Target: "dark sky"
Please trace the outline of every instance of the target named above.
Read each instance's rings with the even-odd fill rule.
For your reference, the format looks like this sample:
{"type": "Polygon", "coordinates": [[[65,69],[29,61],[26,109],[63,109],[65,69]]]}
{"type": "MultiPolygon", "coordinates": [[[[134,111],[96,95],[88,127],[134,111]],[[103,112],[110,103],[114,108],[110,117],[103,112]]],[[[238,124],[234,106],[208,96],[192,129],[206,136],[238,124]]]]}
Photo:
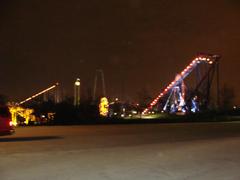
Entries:
{"type": "MultiPolygon", "coordinates": [[[[198,52],[218,53],[222,55],[221,64],[221,83],[234,88],[237,94],[240,90],[239,79],[240,57],[240,2],[236,0],[203,0],[199,1],[185,0],[91,0],[84,1],[78,0],[62,1],[58,0],[0,0],[0,83],[0,93],[8,95],[11,99],[20,100],[56,82],[60,82],[67,92],[71,93],[75,78],[80,77],[82,81],[82,87],[84,92],[88,87],[92,88],[95,70],[99,68],[104,69],[107,87],[107,92],[110,97],[121,95],[122,89],[124,89],[125,98],[135,99],[139,90],[146,88],[153,97],[173,79],[175,75],[185,67],[198,52]]],[[[240,103],[240,99],[238,95],[236,100],[240,103]]]]}

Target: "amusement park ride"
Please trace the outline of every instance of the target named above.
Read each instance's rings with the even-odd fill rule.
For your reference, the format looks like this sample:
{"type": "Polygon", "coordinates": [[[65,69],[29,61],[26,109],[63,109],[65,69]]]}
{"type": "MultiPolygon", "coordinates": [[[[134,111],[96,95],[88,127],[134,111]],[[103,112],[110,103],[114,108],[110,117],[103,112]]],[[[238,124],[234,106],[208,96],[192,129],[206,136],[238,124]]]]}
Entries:
{"type": "Polygon", "coordinates": [[[158,95],[142,113],[144,115],[148,114],[153,109],[163,112],[175,114],[180,113],[180,114],[191,113],[195,113],[208,108],[210,104],[210,98],[211,88],[213,83],[214,75],[217,74],[217,100],[219,103],[219,61],[220,57],[219,55],[205,54],[199,54],[181,73],[177,75],[173,81],[158,95]],[[186,85],[185,81],[195,70],[196,76],[195,83],[195,87],[190,88],[186,85]]]}
{"type": "MultiPolygon", "coordinates": [[[[23,105],[28,102],[55,89],[59,86],[59,83],[56,83],[48,88],[39,92],[28,98],[18,103],[10,104],[9,107],[12,117],[12,121],[14,126],[17,126],[18,124],[18,116],[22,117],[25,121],[24,120],[24,124],[28,125],[30,121],[36,121],[36,117],[33,115],[34,111],[34,110],[29,108],[25,108],[21,105],[23,105]]],[[[55,95],[55,101],[58,101],[58,96],[56,92],[55,95]]]]}
{"type": "MultiPolygon", "coordinates": [[[[183,71],[176,75],[173,81],[164,89],[160,93],[150,104],[147,108],[142,111],[142,115],[146,115],[150,114],[154,112],[164,112],[172,114],[184,114],[200,112],[209,108],[212,103],[212,98],[211,98],[213,86],[217,88],[216,94],[217,96],[217,101],[216,105],[219,105],[219,62],[220,56],[212,54],[198,54],[191,62],[183,71]],[[214,80],[216,80],[216,85],[213,84],[214,80]],[[193,78],[194,73],[197,78],[193,78]]],[[[55,101],[58,102],[59,100],[57,91],[58,83],[56,83],[48,88],[18,103],[10,104],[9,107],[12,117],[13,125],[17,125],[19,116],[23,118],[26,125],[31,121],[36,121],[36,117],[33,115],[34,109],[24,108],[23,105],[28,102],[55,89],[55,101]]],[[[109,116],[109,107],[108,101],[106,97],[106,92],[104,74],[100,68],[96,73],[94,84],[93,98],[93,102],[97,101],[96,100],[96,93],[98,77],[99,75],[101,78],[102,88],[102,92],[101,96],[103,96],[99,105],[99,112],[101,116],[109,116]]],[[[79,84],[80,86],[80,79],[79,84]]]]}
{"type": "Polygon", "coordinates": [[[97,69],[95,75],[94,83],[93,92],[93,101],[96,101],[97,96],[96,94],[98,82],[98,78],[100,77],[101,78],[102,92],[101,96],[106,97],[106,91],[105,78],[104,73],[102,69],[97,69]]]}

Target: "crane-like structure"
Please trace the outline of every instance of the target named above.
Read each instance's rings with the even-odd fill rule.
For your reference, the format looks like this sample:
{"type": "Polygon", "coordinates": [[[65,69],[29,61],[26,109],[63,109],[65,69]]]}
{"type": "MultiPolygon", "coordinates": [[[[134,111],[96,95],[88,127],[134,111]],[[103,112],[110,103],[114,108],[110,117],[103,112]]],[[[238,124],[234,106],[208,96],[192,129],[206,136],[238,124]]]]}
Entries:
{"type": "Polygon", "coordinates": [[[219,62],[220,56],[211,54],[200,54],[194,58],[190,64],[181,72],[177,75],[173,81],[162,91],[160,93],[141,114],[146,114],[161,101],[162,105],[162,111],[173,113],[179,112],[179,111],[184,113],[188,111],[189,112],[195,112],[199,111],[200,106],[203,107],[207,107],[209,104],[210,95],[210,91],[213,79],[215,72],[217,72],[217,96],[219,96],[219,62]],[[194,71],[196,71],[196,86],[191,91],[187,89],[186,84],[185,86],[184,80],[194,71]]]}
{"type": "MultiPolygon", "coordinates": [[[[26,98],[26,99],[19,102],[20,103],[13,104],[9,106],[10,112],[11,112],[13,125],[17,126],[18,123],[17,116],[19,116],[25,119],[24,124],[28,125],[29,123],[29,121],[35,121],[36,119],[36,118],[33,114],[34,110],[29,108],[26,108],[22,107],[22,105],[40,96],[45,94],[46,93],[55,89],[59,86],[59,83],[57,83],[35,94],[30,97],[26,98]]],[[[58,102],[58,95],[56,92],[55,97],[55,101],[58,102]]]]}

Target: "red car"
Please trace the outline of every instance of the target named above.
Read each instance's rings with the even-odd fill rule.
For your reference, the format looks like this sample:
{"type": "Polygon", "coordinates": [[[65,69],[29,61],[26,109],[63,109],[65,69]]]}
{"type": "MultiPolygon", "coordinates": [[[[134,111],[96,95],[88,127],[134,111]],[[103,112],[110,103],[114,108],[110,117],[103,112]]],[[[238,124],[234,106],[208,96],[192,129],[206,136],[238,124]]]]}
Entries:
{"type": "Polygon", "coordinates": [[[11,119],[11,115],[9,111],[9,108],[6,106],[0,106],[0,135],[10,135],[14,133],[14,129],[13,124],[11,119]]]}

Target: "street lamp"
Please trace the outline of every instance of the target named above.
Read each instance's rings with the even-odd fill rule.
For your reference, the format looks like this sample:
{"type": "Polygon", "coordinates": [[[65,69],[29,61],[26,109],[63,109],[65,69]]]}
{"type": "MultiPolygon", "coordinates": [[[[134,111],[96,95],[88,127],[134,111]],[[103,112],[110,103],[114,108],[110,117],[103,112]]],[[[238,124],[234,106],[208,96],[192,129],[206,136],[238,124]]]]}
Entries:
{"type": "Polygon", "coordinates": [[[81,82],[80,84],[80,78],[77,78],[74,84],[74,106],[79,106],[80,104],[80,86],[81,82]]]}

